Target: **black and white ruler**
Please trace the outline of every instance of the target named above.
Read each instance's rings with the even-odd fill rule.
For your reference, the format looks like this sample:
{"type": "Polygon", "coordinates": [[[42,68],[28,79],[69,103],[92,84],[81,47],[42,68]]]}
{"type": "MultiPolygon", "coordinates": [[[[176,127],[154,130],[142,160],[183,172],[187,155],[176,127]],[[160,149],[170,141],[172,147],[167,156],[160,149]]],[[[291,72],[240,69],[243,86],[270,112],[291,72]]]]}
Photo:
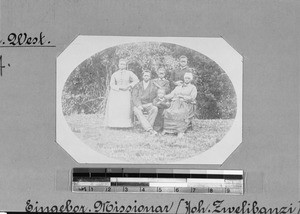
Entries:
{"type": "Polygon", "coordinates": [[[109,193],[113,192],[124,193],[189,193],[218,194],[243,195],[243,170],[208,170],[186,169],[164,169],[142,168],[74,168],[72,174],[72,192],[96,192],[109,193]]]}

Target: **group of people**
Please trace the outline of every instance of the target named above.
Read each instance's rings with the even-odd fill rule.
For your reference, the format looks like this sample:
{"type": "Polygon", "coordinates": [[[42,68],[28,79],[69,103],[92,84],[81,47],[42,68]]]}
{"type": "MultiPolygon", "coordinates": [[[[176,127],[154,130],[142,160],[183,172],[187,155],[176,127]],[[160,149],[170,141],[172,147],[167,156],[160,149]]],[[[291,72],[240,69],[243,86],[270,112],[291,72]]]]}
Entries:
{"type": "Polygon", "coordinates": [[[110,82],[110,90],[107,104],[105,117],[107,126],[113,128],[129,128],[133,126],[132,118],[134,113],[144,130],[155,136],[159,131],[163,134],[168,133],[176,133],[181,138],[190,126],[194,115],[195,100],[197,95],[197,88],[192,84],[193,74],[187,65],[187,57],[182,55],[179,59],[180,65],[178,69],[172,72],[169,80],[165,79],[166,71],[164,68],[159,68],[157,72],[158,78],[151,80],[151,71],[147,70],[143,71],[141,82],[134,73],[126,69],[127,63],[125,59],[119,59],[119,70],[112,74],[110,82]]]}

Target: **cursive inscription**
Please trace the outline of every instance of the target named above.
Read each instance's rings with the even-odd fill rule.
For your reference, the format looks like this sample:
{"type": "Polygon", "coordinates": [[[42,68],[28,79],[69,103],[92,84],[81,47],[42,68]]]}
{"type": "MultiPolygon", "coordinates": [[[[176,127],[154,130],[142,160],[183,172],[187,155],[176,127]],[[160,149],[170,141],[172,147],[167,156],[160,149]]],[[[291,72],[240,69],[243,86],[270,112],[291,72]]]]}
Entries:
{"type": "Polygon", "coordinates": [[[87,206],[81,205],[72,205],[72,201],[71,200],[67,200],[63,205],[43,206],[40,206],[38,201],[34,202],[36,203],[31,203],[31,200],[27,200],[25,210],[27,212],[40,212],[55,213],[59,213],[63,212],[64,213],[84,213],[88,212],[88,208],[85,207],[87,206]]]}
{"type": "Polygon", "coordinates": [[[11,34],[10,32],[6,38],[7,39],[0,39],[0,47],[56,47],[50,43],[52,42],[48,40],[47,41],[46,37],[43,32],[41,32],[37,35],[31,35],[27,33],[16,33],[12,32],[11,34]]]}
{"type": "Polygon", "coordinates": [[[117,201],[113,202],[109,201],[102,202],[104,201],[96,201],[94,204],[94,212],[107,213],[169,213],[172,208],[174,203],[172,202],[171,204],[154,206],[155,205],[149,205],[151,206],[141,204],[137,204],[137,199],[136,201],[135,199],[134,204],[128,205],[119,205],[117,201]]]}
{"type": "Polygon", "coordinates": [[[233,214],[300,214],[299,206],[300,202],[297,202],[297,205],[291,203],[285,206],[269,207],[264,206],[256,201],[251,202],[244,200],[239,205],[233,206],[226,205],[225,200],[216,200],[211,203],[206,202],[203,200],[198,201],[198,202],[181,199],[177,202],[173,202],[157,205],[148,205],[140,203],[136,200],[128,204],[122,204],[117,201],[103,201],[99,200],[95,201],[91,207],[84,205],[74,205],[70,199],[61,205],[41,206],[38,201],[33,202],[30,200],[26,200],[25,212],[36,212],[61,213],[103,213],[155,213],[190,214],[210,213],[233,214]]]}
{"type": "Polygon", "coordinates": [[[0,55],[0,78],[3,74],[3,69],[7,67],[10,67],[10,63],[7,63],[7,66],[4,65],[2,61],[2,55],[0,55]]]}

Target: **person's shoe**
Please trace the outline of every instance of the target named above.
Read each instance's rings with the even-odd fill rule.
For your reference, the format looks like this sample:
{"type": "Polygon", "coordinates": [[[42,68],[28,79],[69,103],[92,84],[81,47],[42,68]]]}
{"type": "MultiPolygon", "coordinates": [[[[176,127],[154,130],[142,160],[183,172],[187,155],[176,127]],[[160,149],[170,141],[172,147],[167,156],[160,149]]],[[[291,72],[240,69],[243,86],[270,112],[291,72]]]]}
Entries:
{"type": "Polygon", "coordinates": [[[178,133],[178,137],[177,135],[178,138],[183,138],[184,137],[184,133],[178,133]]]}

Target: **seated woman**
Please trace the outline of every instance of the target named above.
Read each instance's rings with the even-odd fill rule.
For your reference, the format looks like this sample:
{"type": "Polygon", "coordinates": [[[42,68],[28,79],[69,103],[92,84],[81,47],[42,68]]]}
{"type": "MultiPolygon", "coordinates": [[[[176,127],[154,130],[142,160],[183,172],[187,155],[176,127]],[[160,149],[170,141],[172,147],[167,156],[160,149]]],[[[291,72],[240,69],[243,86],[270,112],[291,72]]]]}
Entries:
{"type": "Polygon", "coordinates": [[[178,137],[180,138],[184,136],[184,134],[188,128],[194,115],[194,105],[197,94],[197,90],[195,86],[191,82],[193,78],[193,74],[189,72],[184,74],[184,84],[176,87],[171,93],[165,96],[166,99],[172,99],[171,106],[164,111],[164,129],[163,134],[168,133],[178,133],[178,137]]]}

